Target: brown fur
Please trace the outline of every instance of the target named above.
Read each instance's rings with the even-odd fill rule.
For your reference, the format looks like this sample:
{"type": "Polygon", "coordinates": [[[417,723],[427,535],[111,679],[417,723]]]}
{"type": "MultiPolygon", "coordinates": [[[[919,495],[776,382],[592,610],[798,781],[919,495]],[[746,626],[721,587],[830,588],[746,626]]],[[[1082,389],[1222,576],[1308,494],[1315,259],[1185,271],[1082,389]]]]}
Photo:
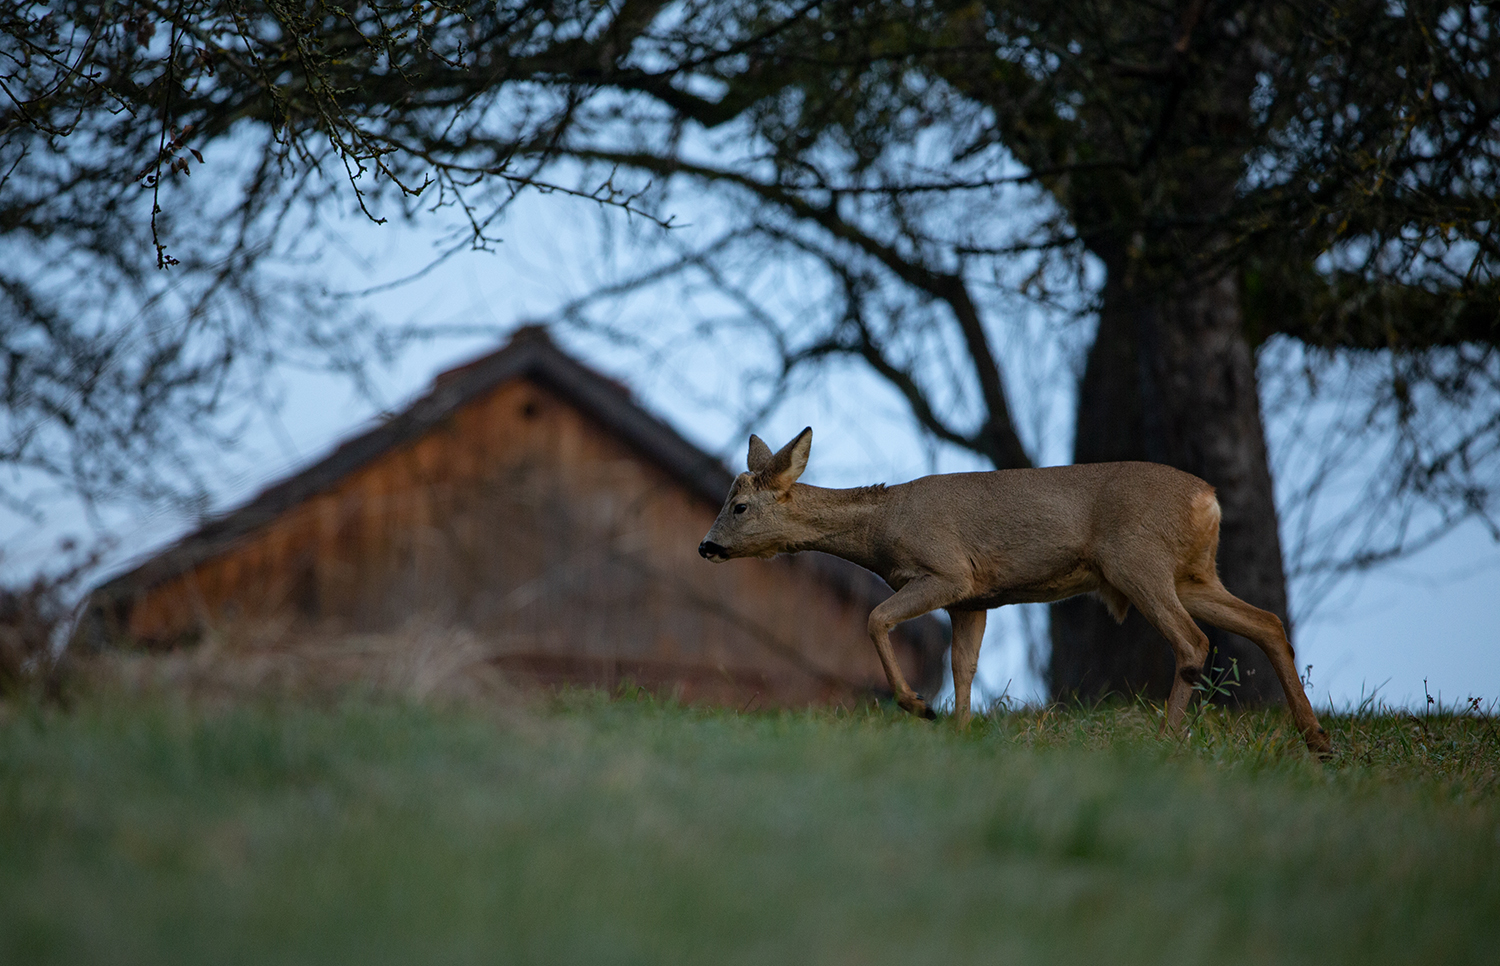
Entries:
{"type": "Polygon", "coordinates": [[[1282,623],[1276,616],[1237,599],[1222,586],[1215,569],[1221,512],[1212,487],[1197,477],[1156,463],[1117,463],[930,476],[899,485],[830,490],[797,483],[810,453],[810,427],[773,455],[758,437],[751,436],[748,472],[738,478],[699,552],[713,560],[816,549],[842,557],[881,575],[896,592],[870,614],[868,629],[899,705],[914,714],[933,716],[925,700],[908,686],[892,652],[888,631],[900,622],[945,607],[953,620],[952,657],[956,719],[965,724],[970,716],[970,691],[988,609],[1009,603],[1054,601],[1082,593],[1096,593],[1119,621],[1133,605],[1169,640],[1179,669],[1166,705],[1165,727],[1180,728],[1191,691],[1208,657],[1209,644],[1194,617],[1253,640],[1269,656],[1305,742],[1318,755],[1328,755],[1331,746],[1306,697],[1282,623]]]}

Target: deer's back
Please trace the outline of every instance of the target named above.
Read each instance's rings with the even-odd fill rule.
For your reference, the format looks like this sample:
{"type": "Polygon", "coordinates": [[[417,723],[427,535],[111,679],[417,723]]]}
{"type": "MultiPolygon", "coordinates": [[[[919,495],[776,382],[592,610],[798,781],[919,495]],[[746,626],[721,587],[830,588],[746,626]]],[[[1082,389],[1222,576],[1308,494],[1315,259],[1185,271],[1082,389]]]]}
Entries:
{"type": "Polygon", "coordinates": [[[1212,501],[1212,487],[1193,475],[1156,463],[1103,463],[1044,468],[936,475],[890,488],[893,499],[887,523],[891,552],[921,570],[947,566],[947,562],[965,556],[976,566],[1000,567],[992,579],[1004,581],[1006,567],[1019,567],[1028,573],[1060,571],[1091,565],[1103,554],[1135,553],[1146,547],[1181,544],[1199,507],[1212,501]]]}

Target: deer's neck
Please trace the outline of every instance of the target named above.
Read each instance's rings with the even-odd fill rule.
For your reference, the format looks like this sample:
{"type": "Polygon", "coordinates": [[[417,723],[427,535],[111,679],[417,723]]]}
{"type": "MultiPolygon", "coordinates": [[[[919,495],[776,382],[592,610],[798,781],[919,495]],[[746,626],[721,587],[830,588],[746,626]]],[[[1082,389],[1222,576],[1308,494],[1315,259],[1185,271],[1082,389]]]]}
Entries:
{"type": "Polygon", "coordinates": [[[883,485],[850,489],[828,489],[796,483],[793,498],[797,506],[801,532],[788,551],[815,550],[835,555],[877,572],[877,538],[881,523],[886,514],[887,492],[883,485]]]}

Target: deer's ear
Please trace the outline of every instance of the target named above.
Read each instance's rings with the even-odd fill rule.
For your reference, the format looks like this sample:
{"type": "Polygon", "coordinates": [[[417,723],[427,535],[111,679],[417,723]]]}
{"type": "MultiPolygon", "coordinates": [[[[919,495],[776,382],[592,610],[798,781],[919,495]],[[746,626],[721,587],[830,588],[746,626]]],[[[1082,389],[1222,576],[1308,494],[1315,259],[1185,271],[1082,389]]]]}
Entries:
{"type": "Polygon", "coordinates": [[[751,473],[758,473],[768,465],[772,459],[771,451],[765,442],[755,435],[751,435],[749,439],[749,447],[747,459],[747,467],[751,473]]]}
{"type": "Polygon", "coordinates": [[[812,437],[812,429],[807,427],[771,458],[763,473],[773,487],[778,490],[785,491],[801,476],[808,462],[812,437]]]}

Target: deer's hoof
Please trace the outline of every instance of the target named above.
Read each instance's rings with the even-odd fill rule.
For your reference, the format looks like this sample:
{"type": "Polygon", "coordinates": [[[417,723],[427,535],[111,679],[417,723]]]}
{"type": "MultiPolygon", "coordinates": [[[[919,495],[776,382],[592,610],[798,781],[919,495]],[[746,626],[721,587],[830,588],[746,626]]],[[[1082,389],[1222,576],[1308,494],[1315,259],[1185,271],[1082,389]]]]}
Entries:
{"type": "Polygon", "coordinates": [[[1326,763],[1334,759],[1334,751],[1332,742],[1324,729],[1319,726],[1315,732],[1305,734],[1305,738],[1308,749],[1320,762],[1326,763]]]}
{"type": "Polygon", "coordinates": [[[915,693],[912,698],[898,702],[903,709],[921,718],[928,720],[935,720],[937,715],[930,707],[923,696],[915,693]]]}

